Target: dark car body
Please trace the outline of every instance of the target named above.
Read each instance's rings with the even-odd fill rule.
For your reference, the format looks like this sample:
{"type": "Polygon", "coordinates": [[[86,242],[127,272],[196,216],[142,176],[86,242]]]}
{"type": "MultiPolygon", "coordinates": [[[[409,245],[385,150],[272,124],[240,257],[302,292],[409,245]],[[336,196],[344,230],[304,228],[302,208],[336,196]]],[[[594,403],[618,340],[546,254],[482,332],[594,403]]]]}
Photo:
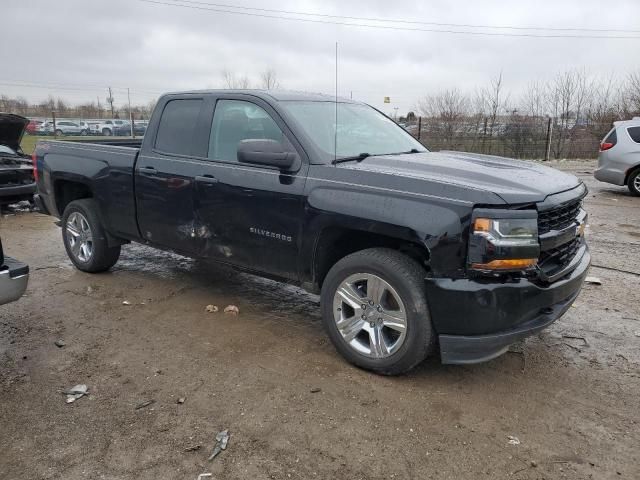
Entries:
{"type": "Polygon", "coordinates": [[[0,113],[0,206],[26,200],[31,201],[36,188],[31,158],[23,153],[19,145],[29,120],[18,115],[4,113],[0,113]]]}
{"type": "Polygon", "coordinates": [[[38,201],[44,211],[60,218],[68,202],[76,198],[91,197],[98,200],[100,215],[112,245],[135,241],[218,262],[303,286],[310,291],[318,292],[328,270],[342,254],[375,244],[401,249],[423,259],[428,271],[424,283],[433,327],[440,340],[442,361],[446,363],[470,363],[487,360],[503,353],[510,344],[549,325],[566,311],[580,290],[590,262],[588,249],[578,230],[586,217],[580,206],[587,189],[576,177],[536,164],[490,156],[451,152],[420,152],[369,157],[363,160],[333,164],[321,155],[300,124],[283,105],[290,101],[330,102],[330,97],[286,92],[206,91],[163,95],[158,102],[143,141],[86,143],[40,141],[35,153],[40,174],[38,201]],[[207,154],[215,105],[225,99],[248,101],[262,108],[273,118],[296,153],[296,162],[287,170],[266,166],[212,160],[207,154]],[[504,216],[532,215],[538,218],[541,250],[538,268],[523,275],[485,275],[469,271],[469,232],[475,214],[482,209],[504,212],[504,216]],[[189,127],[189,152],[174,154],[164,151],[160,125],[165,107],[174,100],[200,100],[199,120],[189,127]]]}

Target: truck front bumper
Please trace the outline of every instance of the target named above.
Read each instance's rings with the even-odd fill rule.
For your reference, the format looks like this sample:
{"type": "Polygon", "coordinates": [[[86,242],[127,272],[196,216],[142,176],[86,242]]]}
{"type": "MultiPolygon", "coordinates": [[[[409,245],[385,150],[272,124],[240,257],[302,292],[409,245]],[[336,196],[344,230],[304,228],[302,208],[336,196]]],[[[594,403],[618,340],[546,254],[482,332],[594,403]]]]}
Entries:
{"type": "Polygon", "coordinates": [[[434,300],[429,302],[433,325],[438,333],[442,363],[448,364],[467,364],[488,361],[505,353],[511,344],[536,333],[547,327],[565,313],[579,294],[591,261],[590,252],[586,249],[574,270],[563,278],[549,285],[540,285],[524,279],[501,283],[468,279],[427,279],[427,297],[434,300]]]}
{"type": "Polygon", "coordinates": [[[29,271],[29,266],[12,258],[4,256],[4,266],[0,267],[0,305],[14,301],[20,298],[26,289],[28,283],[29,271]]]}

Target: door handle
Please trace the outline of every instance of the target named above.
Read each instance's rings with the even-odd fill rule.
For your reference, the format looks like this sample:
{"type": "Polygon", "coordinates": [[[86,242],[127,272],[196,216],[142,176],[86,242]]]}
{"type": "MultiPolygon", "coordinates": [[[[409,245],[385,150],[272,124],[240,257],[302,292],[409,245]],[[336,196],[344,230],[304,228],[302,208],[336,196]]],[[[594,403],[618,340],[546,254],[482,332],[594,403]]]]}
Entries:
{"type": "Polygon", "coordinates": [[[142,166],[144,167],[140,167],[140,173],[146,174],[149,175],[155,175],[158,173],[155,167],[151,166],[142,166]]]}
{"type": "Polygon", "coordinates": [[[199,182],[207,184],[214,184],[218,183],[218,179],[211,175],[207,174],[204,175],[195,177],[196,182],[199,182]]]}

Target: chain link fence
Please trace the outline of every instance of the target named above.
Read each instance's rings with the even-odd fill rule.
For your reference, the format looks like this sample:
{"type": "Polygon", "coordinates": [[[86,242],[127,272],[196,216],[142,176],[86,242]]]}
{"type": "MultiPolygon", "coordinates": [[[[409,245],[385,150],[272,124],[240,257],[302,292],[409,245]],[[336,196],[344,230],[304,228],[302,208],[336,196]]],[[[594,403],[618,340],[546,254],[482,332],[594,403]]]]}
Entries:
{"type": "Polygon", "coordinates": [[[599,143],[612,126],[612,122],[584,122],[557,118],[533,117],[515,115],[493,119],[486,117],[464,117],[453,120],[425,117],[419,117],[405,123],[406,130],[433,151],[450,150],[503,156],[521,159],[535,159],[594,158],[598,156],[599,143]]]}

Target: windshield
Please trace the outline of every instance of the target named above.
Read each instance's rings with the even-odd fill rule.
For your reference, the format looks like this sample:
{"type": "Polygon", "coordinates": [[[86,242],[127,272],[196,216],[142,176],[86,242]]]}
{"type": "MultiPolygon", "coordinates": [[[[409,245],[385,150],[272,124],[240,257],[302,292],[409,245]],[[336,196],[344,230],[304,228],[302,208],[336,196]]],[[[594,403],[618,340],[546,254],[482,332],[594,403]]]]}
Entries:
{"type": "Polygon", "coordinates": [[[334,154],[338,158],[357,156],[363,153],[378,155],[406,152],[414,150],[427,151],[425,147],[390,119],[368,105],[347,103],[338,103],[337,112],[337,133],[335,129],[336,121],[336,104],[331,102],[303,101],[286,101],[281,104],[295,119],[323,156],[326,161],[333,160],[334,154]]]}

